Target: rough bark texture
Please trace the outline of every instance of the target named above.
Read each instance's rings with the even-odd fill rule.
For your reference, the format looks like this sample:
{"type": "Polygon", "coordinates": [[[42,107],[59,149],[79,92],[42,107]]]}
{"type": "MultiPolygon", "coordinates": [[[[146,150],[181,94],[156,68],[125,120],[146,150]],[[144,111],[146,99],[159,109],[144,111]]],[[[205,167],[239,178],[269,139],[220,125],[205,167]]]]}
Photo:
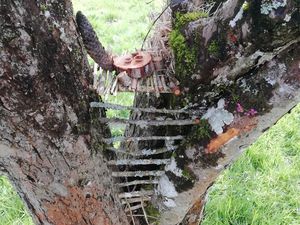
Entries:
{"type": "Polygon", "coordinates": [[[0,149],[0,169],[7,174],[31,213],[36,224],[127,224],[126,216],[121,210],[119,202],[115,197],[115,192],[113,184],[103,151],[106,146],[100,141],[104,137],[109,137],[110,132],[105,125],[100,124],[98,119],[104,115],[103,111],[90,109],[89,102],[99,99],[90,88],[90,72],[86,58],[83,53],[82,43],[77,32],[70,1],[2,0],[0,6],[0,149]]]}
{"type": "MultiPolygon", "coordinates": [[[[169,136],[181,134],[187,135],[186,140],[180,143],[175,155],[177,165],[185,174],[180,177],[168,170],[167,174],[180,194],[175,199],[176,207],[166,210],[162,212],[159,224],[169,225],[174,224],[198,224],[201,218],[200,213],[203,209],[203,198],[207,190],[224,168],[239,157],[245,148],[251,144],[265,131],[300,101],[300,20],[299,1],[291,0],[284,1],[276,0],[247,1],[237,0],[217,1],[209,16],[198,14],[197,7],[206,2],[196,0],[192,1],[173,1],[173,30],[170,35],[169,45],[173,48],[177,79],[181,82],[183,93],[181,97],[163,95],[158,99],[140,95],[137,99],[136,106],[144,107],[146,102],[147,107],[152,106],[159,108],[177,108],[188,107],[192,109],[207,108],[202,117],[204,124],[182,129],[173,127],[141,129],[132,126],[128,128],[127,133],[133,136],[149,136],[161,133],[169,136]]],[[[152,147],[162,143],[146,143],[152,147]]],[[[149,118],[150,115],[140,115],[140,118],[149,118]]]]}
{"type": "MultiPolygon", "coordinates": [[[[109,137],[109,131],[105,125],[101,124],[99,118],[105,116],[104,112],[89,108],[89,102],[98,100],[89,87],[90,81],[87,63],[82,53],[81,41],[77,34],[70,1],[66,0],[56,3],[48,1],[16,1],[3,0],[0,6],[0,23],[2,34],[0,38],[0,168],[7,173],[31,212],[36,223],[41,224],[128,224],[115,195],[114,186],[102,152],[107,148],[100,140],[109,137]]],[[[138,95],[135,105],[140,107],[173,108],[187,108],[204,111],[201,123],[190,127],[171,127],[142,129],[136,126],[130,126],[125,134],[132,136],[169,136],[182,134],[187,136],[185,141],[175,143],[179,146],[175,155],[177,166],[185,173],[180,177],[170,171],[166,173],[180,194],[175,199],[176,207],[162,212],[160,224],[197,224],[204,203],[202,197],[218,175],[229,163],[237,158],[248,145],[286,113],[300,100],[300,87],[299,1],[291,0],[255,0],[246,2],[239,0],[216,1],[224,4],[213,7],[214,14],[204,18],[206,14],[189,14],[204,2],[198,0],[192,1],[173,1],[173,30],[170,36],[170,45],[173,49],[176,65],[176,77],[180,80],[183,94],[179,97],[164,94],[158,100],[154,96],[138,95]]],[[[157,141],[131,143],[133,148],[139,147],[160,148],[164,143],[157,141]]],[[[153,119],[157,116],[149,113],[134,113],[132,119],[144,118],[153,119]]]]}
{"type": "MultiPolygon", "coordinates": [[[[176,75],[183,85],[185,92],[183,96],[177,100],[173,106],[200,105],[214,111],[214,115],[218,114],[217,104],[222,98],[225,103],[225,110],[234,115],[233,120],[228,126],[223,123],[223,134],[216,135],[216,130],[207,130],[211,138],[201,136],[201,128],[191,129],[187,143],[177,150],[177,163],[181,168],[189,171],[194,179],[192,188],[186,188],[187,182],[173,174],[169,174],[177,188],[181,192],[175,200],[177,206],[163,213],[159,224],[198,224],[203,204],[201,200],[209,187],[224,168],[241,154],[245,148],[255,141],[258,137],[300,101],[300,20],[299,1],[289,0],[285,1],[273,0],[250,1],[234,0],[218,2],[211,16],[194,21],[183,21],[199,1],[186,1],[173,7],[173,29],[170,40],[175,54],[176,70],[176,75]],[[233,138],[236,138],[226,145],[221,146],[233,138]]],[[[207,115],[202,118],[208,119],[212,129],[213,122],[220,119],[207,115]]],[[[221,120],[228,114],[221,115],[221,120]]]]}

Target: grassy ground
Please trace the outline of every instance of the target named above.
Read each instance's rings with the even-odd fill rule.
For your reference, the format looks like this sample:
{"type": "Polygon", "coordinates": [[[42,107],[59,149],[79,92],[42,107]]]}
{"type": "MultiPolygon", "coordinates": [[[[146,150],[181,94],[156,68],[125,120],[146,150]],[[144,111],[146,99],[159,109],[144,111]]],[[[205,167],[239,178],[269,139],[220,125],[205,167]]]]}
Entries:
{"type": "MultiPolygon", "coordinates": [[[[300,223],[300,104],[292,113],[286,116],[275,126],[260,138],[240,159],[224,172],[210,191],[208,203],[206,207],[206,215],[203,225],[295,225],[300,223]]],[[[91,21],[104,45],[109,47],[115,53],[120,53],[126,51],[132,51],[136,48],[140,48],[144,36],[150,23],[146,18],[152,10],[159,8],[162,1],[156,0],[149,4],[150,0],[129,0],[125,1],[113,0],[73,0],[75,11],[80,9],[91,21]]],[[[5,177],[0,177],[0,225],[31,225],[32,223],[20,200],[5,177]]],[[[109,102],[131,105],[134,95],[122,94],[115,98],[110,98],[109,102]]],[[[129,115],[127,111],[117,113],[113,111],[109,111],[108,116],[121,116],[125,118],[129,115]]],[[[121,130],[114,132],[119,134],[121,130]]]]}
{"type": "Polygon", "coordinates": [[[300,225],[300,120],[300,104],[291,113],[282,119],[272,128],[261,137],[255,144],[251,146],[243,156],[227,170],[224,172],[210,191],[208,203],[206,207],[206,217],[203,223],[205,225],[227,225],[231,224],[236,225],[300,225]]]}

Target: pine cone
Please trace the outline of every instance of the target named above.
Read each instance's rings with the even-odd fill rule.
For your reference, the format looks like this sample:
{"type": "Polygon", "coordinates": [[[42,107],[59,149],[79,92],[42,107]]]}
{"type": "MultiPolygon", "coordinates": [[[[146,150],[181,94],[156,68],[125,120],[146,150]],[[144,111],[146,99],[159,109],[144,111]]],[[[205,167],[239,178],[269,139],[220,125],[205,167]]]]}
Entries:
{"type": "Polygon", "coordinates": [[[85,47],[86,48],[88,53],[95,62],[101,67],[105,70],[113,71],[113,60],[110,54],[107,53],[102,45],[98,39],[97,35],[96,34],[88,20],[82,13],[81,11],[78,11],[76,15],[76,21],[78,25],[85,47]]]}

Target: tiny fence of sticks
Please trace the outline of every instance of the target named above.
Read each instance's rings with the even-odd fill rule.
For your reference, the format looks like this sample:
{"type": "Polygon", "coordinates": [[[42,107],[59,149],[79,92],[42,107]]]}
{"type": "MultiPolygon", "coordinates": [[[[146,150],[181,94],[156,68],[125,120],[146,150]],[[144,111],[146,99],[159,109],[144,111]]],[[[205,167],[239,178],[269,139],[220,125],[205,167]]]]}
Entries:
{"type": "MultiPolygon", "coordinates": [[[[135,218],[144,218],[145,224],[150,224],[149,221],[155,220],[146,211],[146,207],[161,195],[159,196],[158,186],[161,181],[161,177],[166,173],[166,167],[170,165],[172,160],[172,154],[178,147],[181,141],[186,138],[184,134],[178,134],[171,136],[140,136],[136,137],[126,136],[120,136],[109,138],[102,139],[109,147],[107,149],[115,153],[116,158],[107,162],[112,170],[112,175],[115,179],[116,185],[120,190],[119,197],[126,213],[132,219],[132,223],[135,224],[135,218]],[[153,147],[149,147],[153,141],[158,141],[161,143],[159,148],[153,147]],[[141,142],[149,142],[148,147],[138,147],[141,142]],[[122,143],[119,147],[115,147],[118,142],[122,143]]],[[[145,112],[147,115],[156,114],[163,115],[154,119],[130,119],[108,118],[101,118],[102,123],[110,124],[123,124],[131,126],[138,126],[142,128],[153,127],[180,126],[186,126],[197,125],[199,122],[199,116],[202,112],[199,110],[181,109],[149,108],[142,108],[125,106],[114,104],[98,102],[92,102],[90,107],[119,110],[131,110],[131,112],[141,113],[145,112]],[[186,118],[184,119],[175,119],[177,118],[186,118]]]]}

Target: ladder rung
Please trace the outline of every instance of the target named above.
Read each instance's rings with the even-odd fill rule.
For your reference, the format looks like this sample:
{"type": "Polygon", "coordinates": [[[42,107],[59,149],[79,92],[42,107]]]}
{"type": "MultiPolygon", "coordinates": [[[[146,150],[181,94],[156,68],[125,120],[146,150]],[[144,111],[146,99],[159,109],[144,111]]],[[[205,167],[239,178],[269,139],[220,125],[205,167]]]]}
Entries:
{"type": "Polygon", "coordinates": [[[139,203],[149,201],[151,200],[151,197],[149,196],[145,196],[143,197],[131,198],[125,199],[127,200],[122,200],[121,202],[123,205],[126,204],[134,203],[141,202],[139,203]]]}
{"type": "Polygon", "coordinates": [[[158,184],[159,181],[157,180],[137,180],[133,181],[124,183],[118,183],[117,186],[120,187],[124,187],[136,185],[141,185],[154,184],[158,184]]]}
{"type": "Polygon", "coordinates": [[[140,205],[133,206],[129,208],[125,208],[125,212],[127,213],[131,211],[133,211],[139,209],[143,207],[142,204],[138,204],[140,205]]]}
{"type": "Polygon", "coordinates": [[[124,172],[112,172],[112,176],[115,177],[137,177],[152,176],[156,176],[158,177],[164,174],[166,172],[164,171],[126,171],[124,172]]]}
{"type": "Polygon", "coordinates": [[[185,114],[200,115],[203,111],[199,109],[200,110],[177,109],[179,110],[173,109],[157,109],[153,107],[151,108],[141,108],[128,106],[124,106],[116,104],[106,103],[96,102],[92,102],[91,101],[90,106],[96,108],[96,107],[100,108],[104,108],[116,110],[128,110],[136,112],[158,113],[167,114],[185,114]]]}
{"type": "Polygon", "coordinates": [[[156,155],[168,152],[171,152],[177,149],[177,146],[172,146],[172,148],[168,148],[152,149],[144,149],[139,151],[131,152],[125,149],[120,148],[118,149],[112,147],[108,147],[107,149],[113,151],[118,154],[118,153],[123,154],[129,155],[137,157],[145,156],[156,155]]]}
{"type": "Polygon", "coordinates": [[[143,159],[139,160],[131,159],[133,160],[127,159],[123,159],[125,160],[113,160],[108,162],[108,165],[160,165],[169,164],[170,162],[170,160],[168,159],[143,159]]]}
{"type": "Polygon", "coordinates": [[[112,142],[123,141],[129,142],[132,141],[143,141],[160,140],[166,140],[170,141],[175,140],[181,140],[185,138],[184,136],[179,135],[177,136],[160,136],[142,137],[126,137],[122,136],[110,138],[107,138],[103,139],[103,141],[109,144],[114,143],[112,142]]]}
{"type": "Polygon", "coordinates": [[[128,124],[142,126],[182,126],[193,125],[197,124],[197,121],[195,120],[133,120],[129,119],[111,118],[100,118],[100,120],[102,123],[121,124],[128,124]]]}
{"type": "Polygon", "coordinates": [[[121,199],[124,198],[126,198],[141,197],[153,195],[154,193],[154,191],[152,190],[148,191],[141,191],[127,192],[121,193],[117,196],[121,199]]]}

